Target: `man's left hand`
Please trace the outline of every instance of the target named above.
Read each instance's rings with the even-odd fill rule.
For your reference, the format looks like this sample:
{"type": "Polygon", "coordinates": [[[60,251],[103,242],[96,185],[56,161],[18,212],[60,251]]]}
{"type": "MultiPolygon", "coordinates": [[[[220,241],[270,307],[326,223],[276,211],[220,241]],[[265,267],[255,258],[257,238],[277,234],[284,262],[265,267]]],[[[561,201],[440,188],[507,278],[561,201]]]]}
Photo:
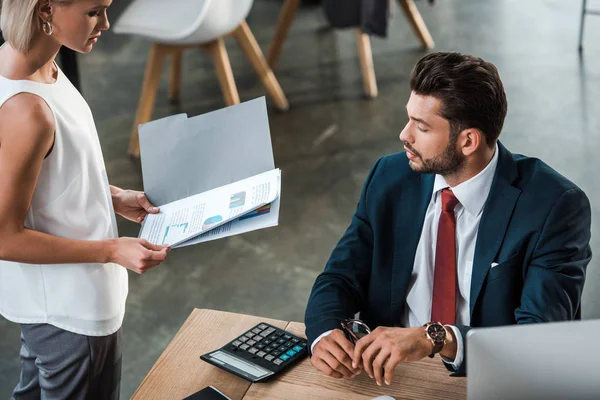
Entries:
{"type": "Polygon", "coordinates": [[[353,367],[362,366],[366,373],[375,380],[378,385],[381,385],[384,379],[386,384],[391,384],[393,375],[395,368],[399,363],[404,362],[417,361],[429,355],[433,350],[433,343],[427,337],[424,327],[406,328],[378,327],[366,336],[362,338],[356,343],[353,358],[353,367]]]}
{"type": "Polygon", "coordinates": [[[153,206],[143,192],[130,190],[125,190],[111,187],[111,191],[113,202],[113,206],[116,213],[129,220],[139,223],[143,222],[147,214],[151,213],[155,214],[159,212],[159,209],[153,206]]]}

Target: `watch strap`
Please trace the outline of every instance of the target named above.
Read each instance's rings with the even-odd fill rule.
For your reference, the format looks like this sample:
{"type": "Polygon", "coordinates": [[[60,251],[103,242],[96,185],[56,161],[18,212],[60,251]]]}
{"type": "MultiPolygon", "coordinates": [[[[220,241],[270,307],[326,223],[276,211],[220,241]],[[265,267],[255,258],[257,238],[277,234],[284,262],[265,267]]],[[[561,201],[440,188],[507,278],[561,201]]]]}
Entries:
{"type": "Polygon", "coordinates": [[[434,347],[431,354],[430,353],[429,357],[432,358],[438,353],[441,351],[444,345],[444,342],[432,342],[434,343],[434,347]]]}

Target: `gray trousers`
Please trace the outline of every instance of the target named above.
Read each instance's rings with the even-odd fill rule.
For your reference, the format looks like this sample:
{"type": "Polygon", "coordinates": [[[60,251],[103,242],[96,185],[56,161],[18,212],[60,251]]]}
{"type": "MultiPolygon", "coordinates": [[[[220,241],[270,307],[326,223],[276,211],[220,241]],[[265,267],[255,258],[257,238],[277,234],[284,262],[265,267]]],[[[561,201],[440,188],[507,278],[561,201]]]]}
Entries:
{"type": "Polygon", "coordinates": [[[66,331],[47,324],[21,324],[21,368],[20,381],[13,392],[12,399],[16,400],[27,399],[53,399],[119,399],[122,353],[121,349],[122,335],[121,329],[110,336],[100,337],[85,336],[66,331]]]}

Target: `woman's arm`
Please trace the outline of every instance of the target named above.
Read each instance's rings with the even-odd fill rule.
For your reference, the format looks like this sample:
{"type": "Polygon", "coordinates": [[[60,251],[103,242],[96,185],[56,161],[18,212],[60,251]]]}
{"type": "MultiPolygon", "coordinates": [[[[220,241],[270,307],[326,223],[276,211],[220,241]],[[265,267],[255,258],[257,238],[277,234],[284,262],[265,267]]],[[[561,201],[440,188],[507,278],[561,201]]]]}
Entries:
{"type": "Polygon", "coordinates": [[[8,100],[0,109],[0,189],[0,255],[0,259],[35,264],[82,263],[98,263],[115,262],[140,273],[164,260],[168,251],[166,247],[152,245],[141,239],[125,238],[96,241],[70,240],[35,231],[24,227],[24,222],[31,204],[43,160],[53,146],[55,129],[53,116],[47,104],[40,98],[32,94],[22,93],[8,100]]]}

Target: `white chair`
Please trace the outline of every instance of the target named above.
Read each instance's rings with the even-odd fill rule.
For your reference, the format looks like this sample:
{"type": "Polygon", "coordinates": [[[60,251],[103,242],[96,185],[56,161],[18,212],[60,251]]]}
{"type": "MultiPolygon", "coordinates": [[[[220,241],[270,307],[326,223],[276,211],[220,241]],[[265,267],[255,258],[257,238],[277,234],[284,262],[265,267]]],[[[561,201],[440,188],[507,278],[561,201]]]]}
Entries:
{"type": "Polygon", "coordinates": [[[146,70],[134,126],[130,140],[129,153],[135,157],[139,157],[139,141],[136,128],[141,124],[150,121],[165,58],[171,57],[169,88],[169,99],[175,103],[179,100],[183,51],[192,48],[199,48],[205,51],[214,61],[219,82],[227,105],[239,104],[240,100],[224,41],[225,37],[230,34],[234,36],[261,79],[267,91],[279,109],[286,110],[289,104],[276,78],[267,63],[261,50],[245,20],[253,4],[253,0],[134,0],[115,24],[114,31],[120,34],[129,34],[143,36],[153,41],[146,70]]]}

